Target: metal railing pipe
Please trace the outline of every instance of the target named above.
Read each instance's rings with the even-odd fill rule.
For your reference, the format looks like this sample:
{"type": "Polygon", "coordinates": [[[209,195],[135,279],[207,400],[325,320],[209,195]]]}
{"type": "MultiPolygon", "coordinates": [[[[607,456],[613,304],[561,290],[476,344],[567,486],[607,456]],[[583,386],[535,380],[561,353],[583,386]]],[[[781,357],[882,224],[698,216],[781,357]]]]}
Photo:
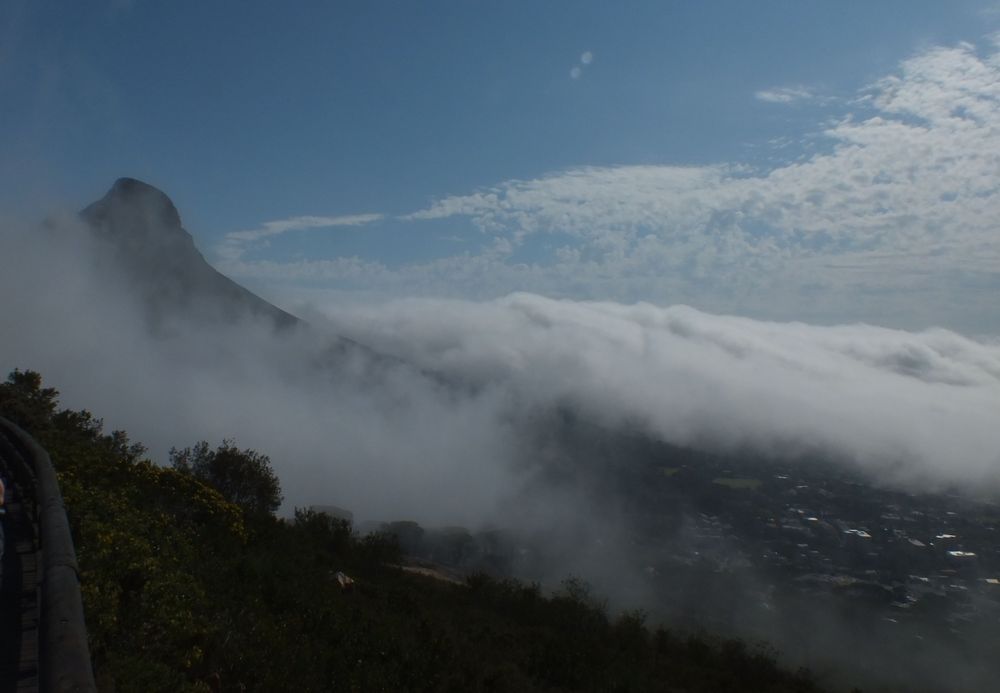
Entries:
{"type": "Polygon", "coordinates": [[[41,565],[39,653],[39,680],[41,693],[96,693],[83,610],[78,566],[66,511],[55,471],[48,454],[32,437],[12,422],[0,417],[0,428],[9,433],[23,453],[34,474],[36,509],[41,547],[41,565]]]}

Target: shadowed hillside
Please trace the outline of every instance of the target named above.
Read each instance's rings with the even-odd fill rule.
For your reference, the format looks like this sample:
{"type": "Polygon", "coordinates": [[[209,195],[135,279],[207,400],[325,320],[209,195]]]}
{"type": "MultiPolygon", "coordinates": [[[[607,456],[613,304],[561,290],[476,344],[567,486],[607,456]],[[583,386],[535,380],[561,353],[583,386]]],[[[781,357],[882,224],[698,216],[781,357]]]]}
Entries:
{"type": "Polygon", "coordinates": [[[186,320],[232,320],[249,317],[270,319],[278,329],[292,327],[299,322],[297,318],[262,299],[212,268],[195,247],[192,237],[183,227],[177,210],[167,195],[153,186],[133,178],[119,178],[103,198],[84,209],[80,215],[96,236],[111,246],[112,269],[120,268],[133,283],[149,307],[151,320],[155,326],[168,317],[181,316],[186,320]]]}
{"type": "MultiPolygon", "coordinates": [[[[187,465],[164,469],[144,459],[144,449],[121,432],[103,433],[100,419],[85,411],[58,410],[57,391],[43,387],[37,373],[15,371],[0,388],[0,413],[26,428],[47,448],[58,471],[76,543],[92,654],[101,691],[428,691],[814,691],[818,688],[804,675],[779,670],[770,651],[738,641],[709,640],[646,627],[640,611],[613,617],[583,582],[570,579],[550,598],[535,585],[474,575],[463,584],[453,584],[399,570],[399,548],[390,535],[357,536],[348,522],[301,510],[287,522],[252,504],[239,505],[226,482],[214,488],[187,465]],[[337,578],[341,571],[355,580],[347,590],[337,578]]],[[[259,463],[268,459],[225,443],[219,451],[259,463]]]]}

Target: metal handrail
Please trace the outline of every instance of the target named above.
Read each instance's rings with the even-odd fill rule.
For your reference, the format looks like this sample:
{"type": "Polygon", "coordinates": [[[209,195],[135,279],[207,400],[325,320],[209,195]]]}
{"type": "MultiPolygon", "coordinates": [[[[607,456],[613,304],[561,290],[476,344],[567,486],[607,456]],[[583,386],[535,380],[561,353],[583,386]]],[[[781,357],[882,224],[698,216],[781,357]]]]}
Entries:
{"type": "Polygon", "coordinates": [[[14,423],[0,417],[0,427],[13,437],[33,472],[37,519],[41,544],[39,660],[39,680],[41,693],[96,693],[83,610],[78,566],[66,511],[55,471],[48,454],[34,439],[14,423]]]}

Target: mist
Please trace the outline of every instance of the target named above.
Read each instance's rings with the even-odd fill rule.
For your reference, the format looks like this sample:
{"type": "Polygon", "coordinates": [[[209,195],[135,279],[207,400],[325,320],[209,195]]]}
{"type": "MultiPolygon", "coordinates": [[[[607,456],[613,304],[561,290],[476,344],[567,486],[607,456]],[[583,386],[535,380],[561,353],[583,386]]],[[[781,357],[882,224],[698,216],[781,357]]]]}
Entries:
{"type": "Polygon", "coordinates": [[[170,446],[226,436],[270,454],[283,483],[287,507],[326,502],[345,504],[367,518],[407,517],[444,522],[481,522],[523,484],[524,459],[531,454],[517,428],[526,416],[565,406],[608,428],[628,427],[670,444],[722,451],[748,448],[786,458],[821,449],[886,481],[911,487],[996,489],[1000,474],[1000,345],[995,338],[974,339],[938,328],[914,333],[866,325],[816,326],[713,315],[685,306],[559,301],[521,293],[486,302],[408,299],[372,304],[297,306],[312,327],[280,332],[261,320],[197,321],[171,314],[152,329],[146,306],[128,276],[107,265],[107,249],[70,216],[39,229],[11,229],[3,235],[0,283],[11,300],[2,314],[1,366],[37,369],[62,392],[66,406],[90,408],[146,444],[161,462],[170,446]],[[329,357],[339,335],[367,346],[329,357]]]}
{"type": "Polygon", "coordinates": [[[88,409],[105,419],[105,429],[122,429],[149,447],[152,458],[165,463],[169,447],[228,437],[270,456],[285,493],[285,511],[315,503],[333,503],[349,507],[365,519],[415,518],[427,522],[473,522],[515,483],[505,465],[515,443],[501,418],[503,392],[490,390],[460,399],[440,382],[403,363],[377,357],[360,349],[339,350],[335,336],[311,328],[277,332],[272,324],[249,318],[236,322],[194,321],[172,314],[153,321],[130,278],[106,264],[107,248],[91,239],[81,223],[66,217],[45,228],[4,233],[0,272],[3,294],[14,298],[0,316],[0,363],[7,373],[14,368],[39,370],[49,385],[59,388],[63,406],[88,409]]]}
{"type": "Polygon", "coordinates": [[[802,323],[776,323],[703,313],[690,307],[559,301],[529,294],[517,294],[488,302],[401,300],[373,307],[325,307],[333,330],[414,364],[486,386],[503,386],[526,408],[567,404],[609,427],[638,426],[647,434],[668,443],[723,451],[750,448],[780,457],[793,457],[810,450],[827,451],[885,481],[912,487],[996,488],[1000,466],[1000,435],[995,424],[1000,413],[1000,345],[993,339],[972,339],[939,328],[915,333],[864,325],[814,326],[802,323]]]}
{"type": "MultiPolygon", "coordinates": [[[[416,520],[424,525],[514,529],[543,549],[526,576],[551,587],[570,574],[584,576],[615,609],[641,606],[669,622],[687,612],[657,603],[634,537],[633,499],[594,471],[596,457],[604,470],[637,464],[625,448],[590,443],[619,436],[718,454],[747,453],[795,465],[822,456],[886,486],[912,491],[952,490],[994,496],[1000,483],[1000,340],[934,329],[914,333],[862,324],[831,326],[770,322],[706,313],[691,307],[556,300],[522,292],[490,301],[406,299],[379,302],[288,306],[308,322],[284,330],[261,318],[217,319],[212,296],[182,312],[151,312],[144,289],[111,260],[109,246],[72,215],[35,227],[7,223],[0,237],[0,289],[9,300],[0,314],[0,369],[37,369],[61,394],[62,406],[87,409],[104,418],[106,430],[124,429],[162,464],[170,447],[229,438],[270,456],[284,492],[283,516],[310,504],[333,504],[351,509],[358,521],[416,520]],[[567,415],[586,424],[592,438],[568,444],[555,432],[567,415]]],[[[815,650],[856,639],[838,619],[810,606],[799,613],[763,614],[740,606],[732,611],[736,631],[770,638],[798,663],[816,665],[815,650]],[[804,637],[800,618],[812,624],[804,637]]],[[[694,586],[665,579],[678,594],[723,599],[694,586]]],[[[886,666],[890,677],[904,672],[905,647],[886,666]]],[[[766,582],[746,573],[748,589],[766,593],[766,582]]],[[[850,669],[857,651],[839,664],[850,669]]],[[[723,543],[714,550],[739,552],[723,543]]]]}

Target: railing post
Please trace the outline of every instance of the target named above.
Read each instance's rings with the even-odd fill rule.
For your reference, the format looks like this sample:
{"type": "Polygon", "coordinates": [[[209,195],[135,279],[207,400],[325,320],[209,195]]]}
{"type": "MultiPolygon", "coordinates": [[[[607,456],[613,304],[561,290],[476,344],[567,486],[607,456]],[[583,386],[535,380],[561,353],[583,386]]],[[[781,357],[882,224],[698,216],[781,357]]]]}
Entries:
{"type": "Polygon", "coordinates": [[[0,417],[0,426],[11,435],[24,454],[33,471],[41,547],[40,635],[39,640],[39,679],[41,693],[96,693],[83,610],[78,567],[67,515],[55,471],[47,452],[29,435],[10,421],[0,417]]]}

